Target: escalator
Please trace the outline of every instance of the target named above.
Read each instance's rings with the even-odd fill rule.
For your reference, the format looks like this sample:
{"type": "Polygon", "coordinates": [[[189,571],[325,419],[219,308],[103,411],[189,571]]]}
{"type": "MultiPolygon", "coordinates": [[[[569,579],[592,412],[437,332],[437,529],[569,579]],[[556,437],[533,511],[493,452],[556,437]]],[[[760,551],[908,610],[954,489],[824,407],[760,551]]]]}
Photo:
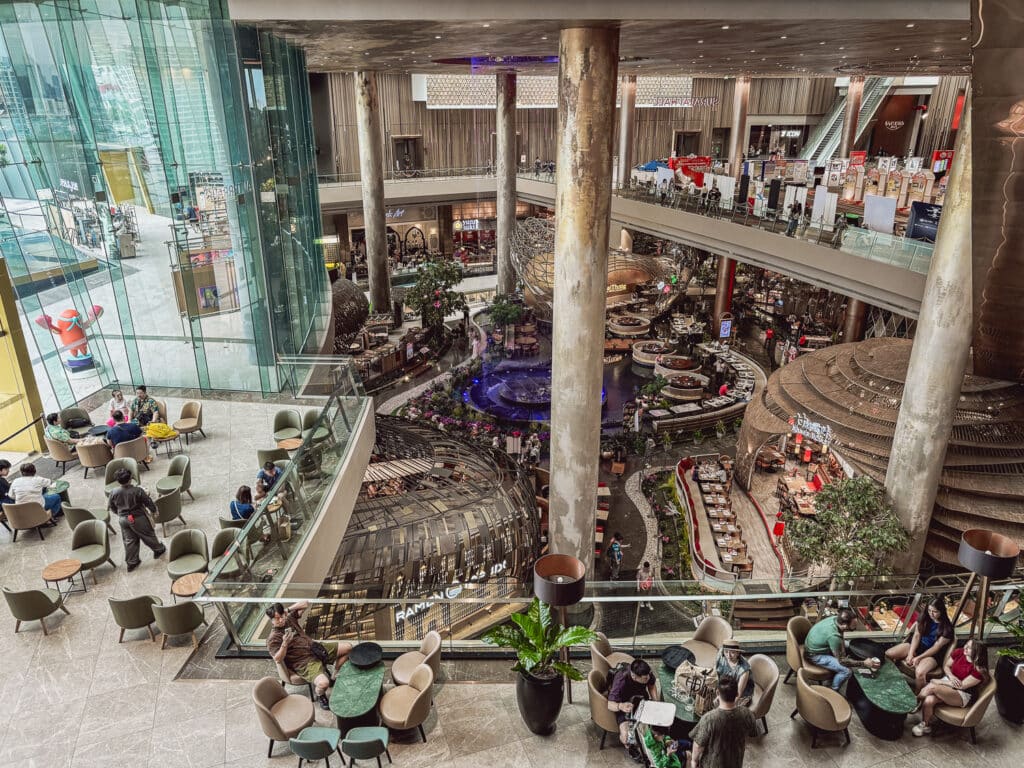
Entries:
{"type": "MultiPolygon", "coordinates": [[[[809,160],[812,167],[825,167],[838,151],[840,145],[847,96],[839,97],[819,124],[814,129],[800,154],[800,158],[809,160]]],[[[858,129],[855,146],[865,133],[879,107],[889,92],[894,78],[886,77],[867,77],[865,81],[863,94],[858,119],[858,129]]]]}

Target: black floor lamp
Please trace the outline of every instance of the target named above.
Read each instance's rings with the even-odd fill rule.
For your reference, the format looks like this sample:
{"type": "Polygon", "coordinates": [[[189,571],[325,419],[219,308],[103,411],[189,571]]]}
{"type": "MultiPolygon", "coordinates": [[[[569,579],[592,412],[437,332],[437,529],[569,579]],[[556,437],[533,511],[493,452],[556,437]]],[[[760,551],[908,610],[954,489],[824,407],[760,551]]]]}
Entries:
{"type": "MultiPolygon", "coordinates": [[[[584,594],[586,566],[580,560],[569,555],[550,554],[537,559],[534,568],[534,594],[541,601],[559,609],[559,620],[564,628],[567,624],[567,608],[580,602],[584,594]]],[[[561,649],[562,661],[569,664],[569,648],[561,649]]],[[[571,681],[567,682],[566,689],[568,702],[572,703],[571,681]]]]}
{"type": "Polygon", "coordinates": [[[998,580],[1011,577],[1020,553],[1020,546],[1010,538],[994,532],[981,529],[971,529],[963,533],[958,554],[958,561],[971,573],[958,604],[952,621],[955,627],[970,593],[979,576],[981,580],[978,599],[972,617],[969,638],[975,637],[975,629],[979,639],[983,638],[984,626],[990,583],[993,579],[998,580]]]}

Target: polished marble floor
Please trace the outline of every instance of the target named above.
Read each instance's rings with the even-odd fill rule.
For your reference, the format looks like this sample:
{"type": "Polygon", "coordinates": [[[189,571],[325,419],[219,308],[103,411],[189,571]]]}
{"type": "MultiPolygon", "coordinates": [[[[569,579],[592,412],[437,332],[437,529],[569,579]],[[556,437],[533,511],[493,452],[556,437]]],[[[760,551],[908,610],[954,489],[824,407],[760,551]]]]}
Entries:
{"type": "MultiPolygon", "coordinates": [[[[266,757],[267,742],[259,729],[251,700],[252,680],[181,679],[178,674],[193,651],[187,637],[169,641],[164,651],[143,632],[129,632],[121,645],[106,599],[148,593],[170,600],[165,561],[154,561],[144,548],[141,568],[126,574],[120,536],[111,539],[116,568],[100,567],[97,585],[68,599],[69,616],[57,613],[48,621],[50,636],[44,637],[37,623],[27,623],[16,636],[13,620],[0,605],[0,652],[5,672],[0,678],[0,766],[196,768],[294,766],[297,760],[280,744],[272,759],[266,757]]],[[[397,767],[562,768],[632,764],[611,740],[604,751],[598,751],[599,732],[589,719],[585,687],[575,684],[575,703],[564,708],[555,735],[544,738],[529,734],[518,715],[512,685],[460,682],[469,675],[451,673],[438,689],[434,709],[426,725],[428,741],[399,736],[391,751],[397,767]]],[[[747,765],[828,768],[917,768],[961,766],[1018,767],[1024,752],[1021,730],[1004,723],[992,707],[978,731],[979,745],[971,746],[964,735],[948,732],[917,740],[907,731],[901,742],[882,742],[867,734],[855,719],[851,728],[852,744],[811,749],[809,735],[802,723],[788,719],[794,699],[793,686],[781,686],[769,719],[770,732],[750,743],[747,765]]],[[[255,449],[268,446],[275,404],[206,401],[204,405],[207,439],[199,438],[187,449],[192,458],[195,501],[185,501],[183,513],[190,526],[202,528],[211,538],[236,486],[253,481],[255,449]]],[[[67,555],[71,532],[62,521],[42,542],[26,533],[15,543],[0,529],[0,585],[16,588],[40,587],[42,566],[67,555]]],[[[73,504],[89,507],[103,506],[102,477],[82,479],[82,469],[73,465],[67,474],[73,504]]],[[[143,486],[151,490],[169,462],[161,453],[151,472],[143,475],[143,486]]],[[[177,414],[181,401],[169,399],[171,414],[177,414]]],[[[327,713],[318,711],[318,722],[331,724],[327,713]]],[[[274,674],[269,658],[262,673],[274,674]]]]}

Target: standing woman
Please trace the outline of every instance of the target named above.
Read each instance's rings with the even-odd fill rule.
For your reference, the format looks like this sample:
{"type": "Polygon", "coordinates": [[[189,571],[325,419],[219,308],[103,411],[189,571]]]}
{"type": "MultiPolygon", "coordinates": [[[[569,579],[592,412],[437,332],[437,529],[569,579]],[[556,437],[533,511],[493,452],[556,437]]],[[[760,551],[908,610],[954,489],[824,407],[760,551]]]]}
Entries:
{"type": "Polygon", "coordinates": [[[645,601],[643,599],[644,595],[649,597],[649,593],[653,586],[654,572],[649,561],[644,561],[642,565],[638,570],[636,576],[636,586],[638,593],[641,597],[639,607],[642,608],[646,605],[649,610],[654,610],[653,604],[649,600],[645,601]]]}
{"type": "Polygon", "coordinates": [[[945,677],[927,684],[918,695],[922,703],[922,721],[913,727],[912,732],[914,736],[922,736],[932,733],[931,723],[936,705],[942,704],[966,708],[972,704],[980,688],[989,678],[987,648],[981,641],[970,639],[962,649],[954,650],[943,666],[945,677]]]}
{"type": "Polygon", "coordinates": [[[929,673],[939,667],[950,645],[955,639],[954,629],[947,614],[945,600],[939,595],[929,603],[927,609],[920,615],[909,641],[901,643],[887,650],[886,657],[893,662],[903,661],[915,671],[915,690],[919,692],[927,685],[929,673]]]}

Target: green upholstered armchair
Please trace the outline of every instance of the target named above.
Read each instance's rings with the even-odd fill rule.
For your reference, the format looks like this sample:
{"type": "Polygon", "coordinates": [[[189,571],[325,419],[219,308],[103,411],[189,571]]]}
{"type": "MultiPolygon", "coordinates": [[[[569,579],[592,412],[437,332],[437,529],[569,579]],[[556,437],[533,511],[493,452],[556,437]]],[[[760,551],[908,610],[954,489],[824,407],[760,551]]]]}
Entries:
{"type": "Polygon", "coordinates": [[[328,768],[330,764],[330,756],[336,752],[341,759],[343,768],[345,763],[344,756],[338,747],[341,736],[340,730],[336,728],[312,726],[304,729],[297,736],[290,739],[289,744],[292,751],[299,759],[300,768],[304,760],[313,761],[324,759],[328,768]]]}
{"type": "Polygon", "coordinates": [[[165,648],[167,637],[187,634],[191,635],[193,647],[198,649],[198,639],[195,634],[195,630],[207,623],[202,611],[197,603],[190,601],[169,605],[161,605],[153,604],[152,609],[156,625],[163,634],[161,649],[165,648]]]}
{"type": "Polygon", "coordinates": [[[116,535],[116,531],[110,521],[110,513],[108,509],[89,510],[82,508],[64,505],[62,507],[65,513],[65,520],[72,531],[76,528],[79,523],[88,520],[99,520],[103,522],[111,534],[116,535]]]}
{"type": "Polygon", "coordinates": [[[216,569],[217,565],[224,561],[220,571],[221,576],[232,578],[244,573],[248,568],[244,539],[231,557],[226,558],[225,554],[239,536],[239,529],[227,528],[218,531],[213,540],[211,554],[215,559],[210,567],[211,571],[216,569]]]}
{"type": "Polygon", "coordinates": [[[116,569],[117,565],[110,556],[109,534],[103,522],[98,520],[86,520],[76,526],[72,534],[72,549],[68,557],[79,560],[82,564],[82,571],[91,570],[95,584],[98,583],[95,570],[98,566],[106,562],[116,569]]]}
{"type": "Polygon", "coordinates": [[[140,483],[140,476],[137,462],[134,458],[126,457],[113,458],[106,464],[105,471],[105,493],[108,496],[120,486],[116,478],[117,472],[123,469],[127,469],[131,473],[134,484],[137,485],[140,483]]]}
{"type": "Polygon", "coordinates": [[[59,592],[53,589],[47,589],[16,591],[4,587],[3,591],[10,610],[16,621],[16,633],[20,630],[20,626],[23,621],[33,621],[38,620],[41,624],[44,635],[49,635],[44,619],[58,609],[69,615],[68,610],[64,607],[62,598],[59,592]]]}
{"type": "MultiPolygon", "coordinates": [[[[381,767],[380,754],[386,755],[390,764],[392,760],[388,750],[389,738],[389,732],[387,728],[369,726],[350,728],[341,744],[340,750],[343,755],[352,758],[351,767],[357,759],[377,759],[378,768],[381,767]]],[[[304,735],[300,733],[300,738],[304,735]]]]}
{"type": "Polygon", "coordinates": [[[125,630],[146,629],[152,641],[156,639],[151,625],[156,621],[153,610],[153,605],[162,605],[160,598],[150,595],[143,595],[125,599],[107,598],[115,622],[120,628],[118,643],[123,643],[125,630]]]}
{"type": "Polygon", "coordinates": [[[182,507],[181,492],[177,488],[165,494],[158,496],[155,502],[157,509],[153,522],[161,525],[163,534],[166,538],[167,534],[166,524],[177,519],[184,525],[188,524],[181,515],[182,507]]]}
{"type": "Polygon", "coordinates": [[[176,490],[182,493],[187,493],[194,501],[194,497],[190,490],[191,480],[190,460],[188,456],[178,455],[171,460],[166,476],[157,481],[156,487],[158,494],[165,495],[176,490]]]}
{"type": "Polygon", "coordinates": [[[298,411],[291,409],[279,410],[275,415],[273,423],[273,437],[275,441],[279,442],[283,440],[299,438],[302,433],[303,423],[298,411]]]}
{"type": "Polygon", "coordinates": [[[204,573],[208,571],[209,556],[206,537],[203,531],[196,529],[186,529],[175,534],[170,541],[169,548],[167,572],[172,581],[192,573],[204,573]]]}

